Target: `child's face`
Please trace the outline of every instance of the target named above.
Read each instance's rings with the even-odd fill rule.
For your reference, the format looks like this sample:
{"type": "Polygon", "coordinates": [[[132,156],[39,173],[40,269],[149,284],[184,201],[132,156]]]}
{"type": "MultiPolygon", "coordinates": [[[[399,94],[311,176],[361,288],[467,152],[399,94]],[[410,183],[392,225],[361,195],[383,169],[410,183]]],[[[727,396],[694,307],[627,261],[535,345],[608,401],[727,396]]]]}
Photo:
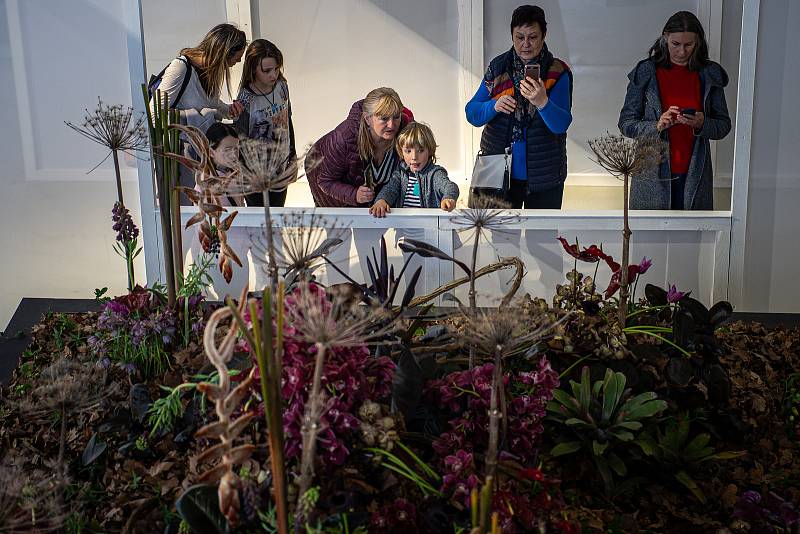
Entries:
{"type": "Polygon", "coordinates": [[[276,60],[273,58],[263,58],[259,66],[256,68],[255,77],[256,82],[263,87],[273,88],[279,76],[280,72],[276,60]]]}
{"type": "Polygon", "coordinates": [[[226,167],[231,169],[236,166],[238,159],[238,149],[239,141],[237,137],[227,136],[219,142],[216,148],[211,148],[210,151],[213,162],[218,166],[226,167]]]}
{"type": "Polygon", "coordinates": [[[406,164],[412,172],[417,172],[423,169],[427,164],[430,158],[430,153],[426,148],[407,145],[402,147],[403,158],[406,164]]]}

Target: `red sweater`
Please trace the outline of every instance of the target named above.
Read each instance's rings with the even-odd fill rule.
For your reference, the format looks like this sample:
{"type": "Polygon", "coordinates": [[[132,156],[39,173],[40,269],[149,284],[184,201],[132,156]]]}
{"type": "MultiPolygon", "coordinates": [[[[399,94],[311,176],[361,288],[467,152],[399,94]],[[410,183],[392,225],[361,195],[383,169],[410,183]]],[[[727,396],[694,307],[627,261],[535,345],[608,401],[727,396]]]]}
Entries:
{"type": "MultiPolygon", "coordinates": [[[[662,113],[672,106],[676,106],[682,109],[691,108],[702,112],[701,93],[701,87],[699,73],[691,71],[686,67],[673,64],[671,69],[658,67],[656,72],[662,107],[662,113]]],[[[690,126],[683,124],[676,123],[668,130],[670,149],[670,166],[672,174],[682,174],[688,172],[692,154],[694,141],[694,132],[690,126]]]]}

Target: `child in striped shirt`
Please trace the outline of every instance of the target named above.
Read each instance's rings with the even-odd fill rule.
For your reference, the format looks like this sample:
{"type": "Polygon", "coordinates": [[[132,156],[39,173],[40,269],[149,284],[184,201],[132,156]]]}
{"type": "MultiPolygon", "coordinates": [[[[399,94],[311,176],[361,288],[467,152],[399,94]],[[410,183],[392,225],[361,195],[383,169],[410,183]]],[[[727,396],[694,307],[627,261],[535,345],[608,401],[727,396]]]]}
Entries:
{"type": "Polygon", "coordinates": [[[392,207],[410,207],[439,208],[446,211],[452,211],[455,207],[459,192],[458,186],[448,178],[447,171],[442,167],[435,164],[436,143],[431,128],[422,123],[412,122],[406,126],[397,137],[396,149],[403,159],[399,167],[378,194],[374,203],[369,211],[376,217],[383,217],[390,212],[392,207]]]}

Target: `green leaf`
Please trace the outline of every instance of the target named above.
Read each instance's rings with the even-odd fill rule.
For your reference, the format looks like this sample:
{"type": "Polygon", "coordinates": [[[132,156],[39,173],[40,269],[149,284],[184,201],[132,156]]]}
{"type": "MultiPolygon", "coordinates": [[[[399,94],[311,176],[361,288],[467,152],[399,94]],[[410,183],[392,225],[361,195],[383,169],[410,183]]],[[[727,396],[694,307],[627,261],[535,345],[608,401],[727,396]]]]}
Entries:
{"type": "Polygon", "coordinates": [[[624,421],[615,425],[629,430],[636,431],[641,429],[643,425],[639,422],[635,421],[624,421]]]}
{"type": "Polygon", "coordinates": [[[631,420],[635,420],[647,418],[659,413],[667,408],[667,403],[662,400],[654,400],[641,405],[634,409],[629,411],[624,419],[631,420]]]}
{"type": "Polygon", "coordinates": [[[581,449],[582,445],[581,441],[573,441],[569,442],[565,442],[557,444],[550,452],[551,456],[556,457],[571,454],[581,449]]]}
{"type": "Polygon", "coordinates": [[[598,442],[597,440],[593,440],[592,445],[592,450],[595,456],[602,456],[610,444],[608,442],[602,443],[598,442]]]}
{"type": "Polygon", "coordinates": [[[579,406],[577,399],[571,396],[566,392],[556,388],[553,392],[554,399],[566,408],[568,412],[572,412],[577,413],[579,406]]]}
{"type": "Polygon", "coordinates": [[[568,426],[584,428],[591,428],[589,429],[597,428],[593,425],[584,420],[576,418],[570,418],[563,422],[568,426]]]}
{"type": "Polygon", "coordinates": [[[726,460],[739,458],[747,455],[747,451],[726,451],[711,455],[703,459],[703,461],[708,460],[726,460]]]}
{"type": "Polygon", "coordinates": [[[645,432],[640,435],[634,443],[639,446],[645,455],[653,457],[658,457],[658,447],[651,435],[645,432]]]}
{"type": "Polygon", "coordinates": [[[588,413],[591,406],[591,396],[590,373],[588,366],[584,366],[582,370],[580,389],[578,399],[581,410],[588,413]]]}
{"type": "Polygon", "coordinates": [[[176,509],[180,516],[189,526],[193,532],[200,532],[212,534],[226,534],[230,531],[227,520],[219,508],[217,488],[209,485],[196,485],[187,489],[176,501],[176,509]]]}
{"type": "Polygon", "coordinates": [[[616,410],[625,388],[626,379],[624,373],[614,372],[608,370],[606,376],[603,386],[604,393],[601,424],[608,423],[616,410]]]}
{"type": "Polygon", "coordinates": [[[608,463],[612,470],[618,475],[623,477],[627,475],[627,470],[626,466],[622,460],[615,453],[611,452],[606,456],[608,463]]]}
{"type": "Polygon", "coordinates": [[[693,495],[702,503],[706,504],[706,499],[703,493],[692,478],[684,471],[682,470],[675,474],[675,479],[679,482],[692,492],[693,495]]]}
{"type": "Polygon", "coordinates": [[[621,430],[617,431],[615,430],[610,433],[620,440],[624,442],[632,441],[634,439],[634,435],[627,431],[621,430]]]}

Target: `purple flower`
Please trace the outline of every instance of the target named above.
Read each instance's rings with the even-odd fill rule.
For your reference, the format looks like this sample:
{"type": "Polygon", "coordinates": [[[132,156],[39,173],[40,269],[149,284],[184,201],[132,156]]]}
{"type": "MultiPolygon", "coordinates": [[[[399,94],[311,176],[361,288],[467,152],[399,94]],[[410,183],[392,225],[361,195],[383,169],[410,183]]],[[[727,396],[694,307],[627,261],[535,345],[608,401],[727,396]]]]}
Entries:
{"type": "Polygon", "coordinates": [[[116,202],[112,211],[112,219],[114,223],[112,229],[117,232],[116,240],[124,243],[133,241],[138,238],[139,231],[129,213],[128,209],[123,206],[120,202],[116,202]]]}
{"type": "Polygon", "coordinates": [[[670,303],[676,303],[682,299],[682,298],[688,294],[677,290],[675,284],[671,285],[667,294],[667,301],[670,303]]]}
{"type": "Polygon", "coordinates": [[[638,274],[644,274],[652,265],[652,260],[644,256],[638,266],[638,274]]]}

